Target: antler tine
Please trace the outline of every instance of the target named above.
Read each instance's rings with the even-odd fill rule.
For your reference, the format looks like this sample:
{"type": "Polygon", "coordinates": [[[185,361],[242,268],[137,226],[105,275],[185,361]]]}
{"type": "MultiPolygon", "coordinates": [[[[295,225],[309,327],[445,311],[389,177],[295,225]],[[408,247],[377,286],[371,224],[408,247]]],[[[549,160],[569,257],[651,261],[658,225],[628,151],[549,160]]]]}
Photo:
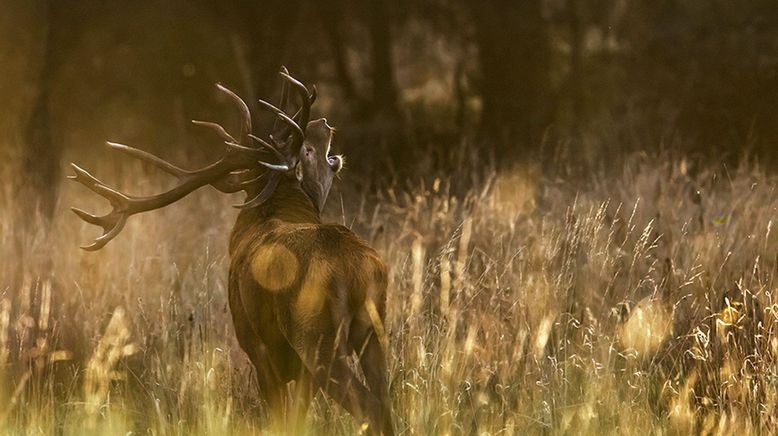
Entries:
{"type": "MultiPolygon", "coordinates": [[[[246,135],[253,133],[252,126],[252,122],[250,110],[248,106],[244,100],[228,88],[221,84],[216,84],[217,88],[231,98],[239,108],[243,117],[241,129],[241,141],[248,142],[246,135]]],[[[231,142],[239,142],[234,140],[231,142]]]]}
{"type": "MultiPolygon", "coordinates": [[[[186,170],[172,164],[150,153],[123,144],[107,141],[106,144],[111,148],[153,165],[165,172],[179,179],[191,175],[192,171],[186,170]]],[[[241,186],[243,182],[236,176],[231,173],[229,179],[219,180],[215,181],[209,184],[221,192],[228,193],[233,193],[243,190],[241,186]]],[[[259,157],[260,153],[255,148],[244,147],[229,141],[225,141],[230,147],[254,156],[259,157]]],[[[250,172],[251,170],[240,170],[250,172]]],[[[214,123],[203,123],[206,124],[216,124],[214,123]]]]}
{"type": "MultiPolygon", "coordinates": [[[[286,110],[287,106],[289,102],[289,85],[287,82],[283,82],[282,85],[281,99],[278,107],[283,110],[286,110]]],[[[279,124],[280,120],[277,118],[275,118],[272,129],[273,132],[277,132],[280,128],[279,124]]],[[[281,73],[289,73],[285,66],[281,66],[281,73]]]]}
{"type": "Polygon", "coordinates": [[[259,167],[251,170],[242,170],[237,172],[233,172],[227,175],[223,178],[212,183],[211,186],[223,193],[234,193],[245,190],[257,182],[264,173],[259,167]],[[262,172],[258,174],[261,170],[262,172]]]}
{"type": "Polygon", "coordinates": [[[211,129],[215,131],[220,137],[226,141],[235,142],[239,141],[231,135],[220,125],[216,123],[196,120],[192,120],[191,122],[196,125],[206,127],[211,129]]]}
{"type": "Polygon", "coordinates": [[[259,102],[264,108],[274,113],[280,120],[285,122],[287,126],[291,128],[292,132],[297,135],[300,142],[304,137],[304,133],[300,126],[291,118],[285,113],[270,103],[260,99],[259,102]]]}
{"type": "Polygon", "coordinates": [[[93,215],[75,207],[70,209],[78,216],[89,224],[100,226],[103,230],[103,234],[99,237],[91,244],[80,247],[88,251],[94,251],[103,247],[121,231],[125,225],[127,216],[123,213],[127,204],[130,200],[130,197],[105,185],[98,179],[86,171],[75,164],[71,164],[75,174],[67,177],[81,184],[109,201],[113,208],[111,212],[102,216],[93,215]]]}
{"type": "Polygon", "coordinates": [[[174,165],[152,154],[136,148],[122,144],[109,141],[105,143],[111,148],[153,165],[163,171],[180,179],[190,173],[190,172],[174,165]]]}
{"type": "Polygon", "coordinates": [[[121,204],[123,202],[129,200],[128,196],[109,187],[85,170],[71,162],[71,166],[76,174],[74,175],[67,176],[68,179],[73,180],[83,185],[97,194],[107,199],[113,205],[121,204]]]}
{"type": "Polygon", "coordinates": [[[259,164],[271,170],[284,172],[290,170],[289,165],[285,164],[272,164],[262,161],[258,161],[259,164]]]}
{"type": "Polygon", "coordinates": [[[250,138],[260,143],[264,147],[273,152],[277,158],[283,162],[287,162],[287,158],[275,147],[268,142],[259,137],[253,135],[249,135],[250,138]]]}
{"type": "Polygon", "coordinates": [[[295,88],[300,96],[301,102],[301,108],[299,112],[299,120],[296,120],[299,126],[303,129],[306,127],[310,116],[310,108],[312,103],[311,99],[311,95],[306,86],[302,83],[288,74],[289,72],[281,71],[281,76],[290,84],[295,88]]]}
{"type": "Polygon", "coordinates": [[[86,251],[96,251],[103,247],[111,240],[119,234],[124,227],[128,216],[115,211],[100,217],[89,214],[78,208],[72,207],[71,210],[83,219],[91,224],[97,225],[103,228],[103,234],[95,239],[91,244],[79,246],[86,251]]]}
{"type": "Polygon", "coordinates": [[[254,197],[241,204],[234,205],[233,207],[240,209],[249,208],[254,207],[261,204],[265,202],[275,190],[280,180],[279,173],[271,173],[271,174],[266,184],[260,192],[254,197]]]}

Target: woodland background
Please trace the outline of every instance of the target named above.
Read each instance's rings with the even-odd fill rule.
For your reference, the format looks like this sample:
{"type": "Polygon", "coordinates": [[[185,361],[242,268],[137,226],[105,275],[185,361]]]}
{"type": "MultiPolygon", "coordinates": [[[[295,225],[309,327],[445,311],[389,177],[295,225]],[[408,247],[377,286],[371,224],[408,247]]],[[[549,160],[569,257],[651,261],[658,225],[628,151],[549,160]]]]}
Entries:
{"type": "Polygon", "coordinates": [[[0,23],[0,150],[6,163],[21,166],[26,176],[21,188],[32,189],[25,201],[38,197],[49,214],[65,159],[70,154],[101,154],[103,140],[112,139],[166,155],[180,149],[198,158],[214,149],[188,123],[189,119],[235,117],[224,104],[218,104],[212,84],[223,81],[252,103],[259,97],[277,97],[279,65],[286,65],[294,75],[319,87],[322,100],[315,108],[338,128],[338,149],[351,157],[356,171],[378,167],[380,175],[423,174],[431,168],[457,168],[451,152],[463,141],[485,161],[522,162],[559,152],[578,155],[598,166],[607,166],[608,157],[623,151],[662,149],[733,158],[745,150],[772,158],[778,132],[778,10],[772,0],[664,0],[651,2],[622,0],[404,0],[334,1],[284,0],[183,0],[116,2],[99,0],[3,1],[0,23]]]}

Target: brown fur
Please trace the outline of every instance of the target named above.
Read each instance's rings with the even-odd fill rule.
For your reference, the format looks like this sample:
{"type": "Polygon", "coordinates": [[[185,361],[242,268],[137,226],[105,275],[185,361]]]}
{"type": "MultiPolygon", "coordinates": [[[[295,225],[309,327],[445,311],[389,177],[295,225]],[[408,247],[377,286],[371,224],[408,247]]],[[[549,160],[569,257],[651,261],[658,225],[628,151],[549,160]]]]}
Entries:
{"type": "Polygon", "coordinates": [[[260,390],[276,420],[286,418],[301,421],[313,393],[320,388],[358,419],[366,420],[371,434],[393,434],[387,386],[385,356],[366,304],[374,304],[383,322],[388,272],[378,253],[344,226],[322,224],[316,207],[294,178],[285,177],[269,200],[261,206],[241,212],[232,234],[230,248],[231,257],[229,299],[238,341],[256,368],[260,390]],[[364,386],[347,365],[346,358],[354,352],[358,353],[368,387],[364,386]],[[287,396],[287,384],[295,380],[296,394],[287,396]]]}

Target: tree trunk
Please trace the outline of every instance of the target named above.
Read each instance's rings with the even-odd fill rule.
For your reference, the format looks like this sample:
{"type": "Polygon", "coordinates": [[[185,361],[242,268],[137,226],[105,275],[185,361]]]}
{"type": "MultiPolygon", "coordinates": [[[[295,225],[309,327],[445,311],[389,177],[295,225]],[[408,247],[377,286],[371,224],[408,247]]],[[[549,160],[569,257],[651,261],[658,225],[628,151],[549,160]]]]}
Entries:
{"type": "Polygon", "coordinates": [[[368,27],[371,44],[372,58],[373,105],[376,111],[394,118],[398,116],[397,99],[397,92],[392,59],[392,37],[390,11],[386,0],[371,0],[368,12],[368,27]]]}
{"type": "Polygon", "coordinates": [[[44,57],[39,76],[39,87],[34,106],[24,132],[25,146],[22,152],[22,170],[25,175],[25,182],[21,188],[25,220],[31,222],[31,215],[40,212],[46,224],[52,216],[57,197],[61,174],[60,165],[63,150],[61,142],[54,139],[51,128],[50,102],[54,79],[60,67],[63,47],[60,35],[63,29],[62,10],[56,1],[52,0],[46,2],[45,19],[41,21],[46,25],[44,57]]]}
{"type": "Polygon", "coordinates": [[[570,29],[570,68],[568,82],[570,95],[572,118],[572,131],[576,139],[580,138],[583,112],[582,41],[582,28],[580,6],[578,0],[567,0],[567,10],[570,29]]]}
{"type": "MultiPolygon", "coordinates": [[[[289,42],[299,22],[302,0],[234,0],[228,3],[206,0],[213,8],[228,17],[225,24],[232,27],[241,43],[240,54],[245,56],[243,67],[246,68],[244,82],[246,101],[254,113],[259,113],[257,98],[273,100],[276,96],[281,85],[279,73],[281,65],[286,61],[289,42]]],[[[293,74],[295,74],[295,65],[287,65],[293,74]]],[[[260,117],[260,122],[269,117],[260,117]]],[[[256,130],[262,130],[259,125],[256,130]]]]}
{"type": "MultiPolygon", "coordinates": [[[[251,59],[257,92],[262,96],[268,98],[280,87],[280,78],[278,74],[281,64],[288,60],[287,53],[290,40],[299,21],[302,2],[298,0],[267,0],[253,2],[261,8],[253,14],[254,24],[249,24],[249,34],[252,49],[251,59]]],[[[287,65],[294,75],[296,65],[287,65]]]]}
{"type": "Polygon", "coordinates": [[[475,22],[476,40],[479,50],[481,73],[481,92],[483,103],[481,126],[481,138],[490,143],[500,157],[514,157],[539,146],[542,133],[550,120],[549,85],[549,44],[546,25],[541,15],[541,0],[491,0],[479,2],[473,0],[470,5],[475,22]]]}
{"type": "Polygon", "coordinates": [[[328,38],[333,60],[338,77],[338,81],[344,96],[358,110],[362,108],[363,102],[357,91],[348,66],[348,62],[345,51],[345,43],[342,32],[343,20],[343,0],[334,0],[329,3],[321,2],[317,2],[318,13],[322,23],[322,27],[328,38]]]}

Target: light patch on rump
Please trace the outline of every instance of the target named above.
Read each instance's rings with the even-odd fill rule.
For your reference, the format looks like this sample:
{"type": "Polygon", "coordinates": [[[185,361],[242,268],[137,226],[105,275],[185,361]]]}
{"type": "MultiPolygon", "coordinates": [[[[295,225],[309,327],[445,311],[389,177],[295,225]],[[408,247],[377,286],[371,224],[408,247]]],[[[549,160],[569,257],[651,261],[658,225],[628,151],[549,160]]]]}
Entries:
{"type": "Polygon", "coordinates": [[[374,301],[383,301],[385,289],[383,283],[379,283],[379,277],[381,277],[381,261],[371,256],[363,256],[361,269],[354,272],[362,276],[359,285],[360,287],[364,287],[364,298],[372,299],[374,301]]]}
{"type": "Polygon", "coordinates": [[[251,265],[253,275],[258,284],[264,288],[270,291],[276,292],[288,287],[293,284],[297,276],[299,268],[299,263],[295,255],[288,249],[282,245],[278,244],[269,244],[261,247],[257,250],[251,265]]]}
{"type": "Polygon", "coordinates": [[[365,297],[374,300],[378,299],[381,296],[377,294],[381,291],[376,285],[375,280],[378,267],[374,258],[370,256],[364,256],[362,259],[362,269],[355,271],[362,276],[362,282],[364,282],[365,292],[365,297]]]}
{"type": "Polygon", "coordinates": [[[296,320],[302,324],[307,324],[314,318],[321,313],[325,302],[327,291],[327,285],[331,275],[331,265],[324,259],[313,257],[310,261],[308,270],[294,304],[294,315],[296,320]]]}

